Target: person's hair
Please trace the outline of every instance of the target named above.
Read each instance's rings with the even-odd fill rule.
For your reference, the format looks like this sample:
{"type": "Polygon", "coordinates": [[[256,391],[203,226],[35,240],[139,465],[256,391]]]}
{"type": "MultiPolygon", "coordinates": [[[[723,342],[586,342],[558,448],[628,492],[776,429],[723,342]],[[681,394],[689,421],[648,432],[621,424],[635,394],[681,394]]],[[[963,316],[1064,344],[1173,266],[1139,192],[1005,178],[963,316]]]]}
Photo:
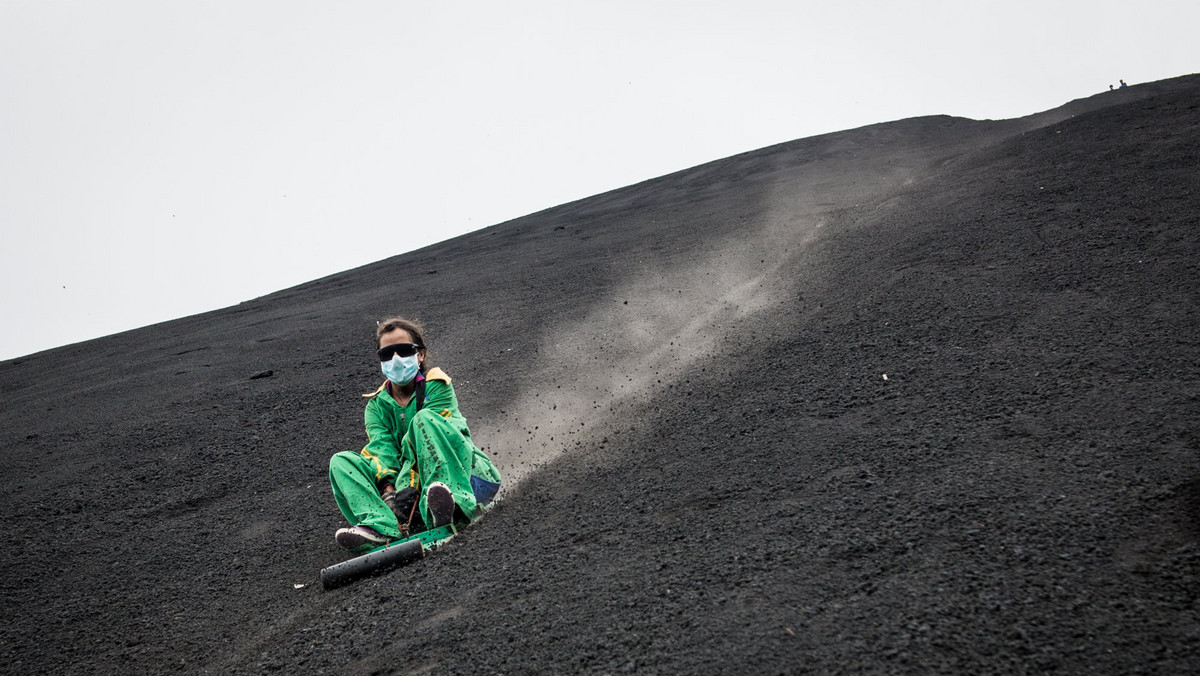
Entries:
{"type": "Polygon", "coordinates": [[[380,346],[380,340],[383,335],[397,329],[402,329],[409,333],[413,340],[425,354],[420,366],[421,373],[427,372],[430,362],[430,355],[423,336],[423,326],[417,321],[398,316],[393,316],[377,322],[375,337],[375,346],[377,350],[380,346]]]}

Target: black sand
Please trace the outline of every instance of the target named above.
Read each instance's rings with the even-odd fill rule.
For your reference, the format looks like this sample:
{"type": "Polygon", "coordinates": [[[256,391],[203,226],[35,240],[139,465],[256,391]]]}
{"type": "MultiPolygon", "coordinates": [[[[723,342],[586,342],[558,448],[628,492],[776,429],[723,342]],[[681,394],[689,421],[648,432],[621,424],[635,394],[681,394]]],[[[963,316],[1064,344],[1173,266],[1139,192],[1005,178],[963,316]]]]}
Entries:
{"type": "Polygon", "coordinates": [[[1022,120],[980,122],[940,116],[881,124],[762,149],[556,208],[223,310],[0,363],[5,534],[0,669],[6,673],[259,673],[841,673],[1186,673],[1200,670],[1200,338],[1197,302],[1200,225],[1200,76],[1112,91],[1022,120]],[[325,475],[329,454],[362,446],[362,393],[382,381],[371,351],[374,320],[395,311],[425,319],[437,362],[451,374],[476,437],[509,475],[500,506],[438,554],[402,571],[325,593],[317,571],[341,559],[331,535],[341,524],[325,475]],[[90,370],[72,381],[63,365],[83,355],[90,370]]]}

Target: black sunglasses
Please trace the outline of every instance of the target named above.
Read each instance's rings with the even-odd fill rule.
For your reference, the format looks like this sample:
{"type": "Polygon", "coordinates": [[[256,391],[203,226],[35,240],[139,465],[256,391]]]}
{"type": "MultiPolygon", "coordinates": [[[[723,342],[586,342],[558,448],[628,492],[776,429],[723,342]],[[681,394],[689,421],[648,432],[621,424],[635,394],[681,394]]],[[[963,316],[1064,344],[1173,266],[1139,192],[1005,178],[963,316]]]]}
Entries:
{"type": "Polygon", "coordinates": [[[378,350],[378,355],[381,362],[386,362],[391,360],[395,354],[401,357],[410,357],[416,354],[422,347],[413,343],[399,343],[386,346],[378,350]]]}

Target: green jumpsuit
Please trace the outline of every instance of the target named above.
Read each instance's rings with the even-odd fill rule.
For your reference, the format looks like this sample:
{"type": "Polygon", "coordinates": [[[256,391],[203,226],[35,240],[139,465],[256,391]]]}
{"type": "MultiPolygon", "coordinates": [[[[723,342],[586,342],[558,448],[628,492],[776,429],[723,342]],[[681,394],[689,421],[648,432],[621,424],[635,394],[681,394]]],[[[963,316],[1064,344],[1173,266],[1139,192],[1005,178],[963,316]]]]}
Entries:
{"type": "Polygon", "coordinates": [[[364,525],[392,538],[401,537],[398,520],[381,496],[381,488],[390,482],[399,490],[411,485],[420,495],[417,507],[425,524],[433,522],[426,506],[424,487],[439,481],[449,488],[459,509],[470,520],[477,519],[498,488],[501,478],[499,472],[487,456],[472,443],[467,422],[460,412],[450,377],[437,367],[425,374],[425,402],[418,412],[415,397],[402,407],[384,387],[371,394],[364,413],[368,442],[360,452],[340,452],[331,457],[329,474],[333,492],[340,511],[352,525],[364,525]]]}

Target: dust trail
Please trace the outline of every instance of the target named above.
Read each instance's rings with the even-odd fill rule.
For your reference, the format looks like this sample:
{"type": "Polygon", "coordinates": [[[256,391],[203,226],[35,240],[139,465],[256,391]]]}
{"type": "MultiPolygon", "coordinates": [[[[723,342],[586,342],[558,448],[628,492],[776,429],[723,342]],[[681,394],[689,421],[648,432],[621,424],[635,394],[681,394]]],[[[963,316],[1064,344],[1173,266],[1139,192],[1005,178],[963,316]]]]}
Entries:
{"type": "Polygon", "coordinates": [[[489,422],[489,440],[505,449],[502,469],[511,487],[536,469],[575,449],[600,443],[652,418],[638,409],[657,393],[673,388],[686,397],[691,385],[680,377],[705,361],[735,360],[746,318],[774,307],[797,291],[812,269],[811,246],[824,228],[851,227],[857,212],[880,207],[918,181],[940,156],[919,152],[905,133],[899,133],[848,145],[845,136],[826,137],[823,145],[799,147],[774,158],[770,169],[746,169],[760,178],[741,187],[743,195],[756,194],[758,210],[723,238],[705,244],[707,255],[659,268],[644,260],[642,272],[612,292],[606,302],[597,303],[583,319],[558,326],[537,345],[537,365],[527,382],[537,383],[489,422]]]}
{"type": "Polygon", "coordinates": [[[591,434],[611,434],[620,415],[647,402],[657,392],[687,384],[678,382],[681,374],[703,360],[736,359],[738,325],[748,317],[780,302],[789,285],[780,269],[814,238],[823,222],[818,216],[796,217],[795,211],[781,217],[764,217],[757,227],[747,226],[736,238],[720,242],[709,255],[683,268],[647,269],[620,287],[582,319],[559,326],[538,344],[538,368],[528,380],[539,386],[523,393],[492,422],[501,431],[489,433],[489,441],[506,450],[502,471],[509,487],[563,454],[597,441],[591,434]]]}

